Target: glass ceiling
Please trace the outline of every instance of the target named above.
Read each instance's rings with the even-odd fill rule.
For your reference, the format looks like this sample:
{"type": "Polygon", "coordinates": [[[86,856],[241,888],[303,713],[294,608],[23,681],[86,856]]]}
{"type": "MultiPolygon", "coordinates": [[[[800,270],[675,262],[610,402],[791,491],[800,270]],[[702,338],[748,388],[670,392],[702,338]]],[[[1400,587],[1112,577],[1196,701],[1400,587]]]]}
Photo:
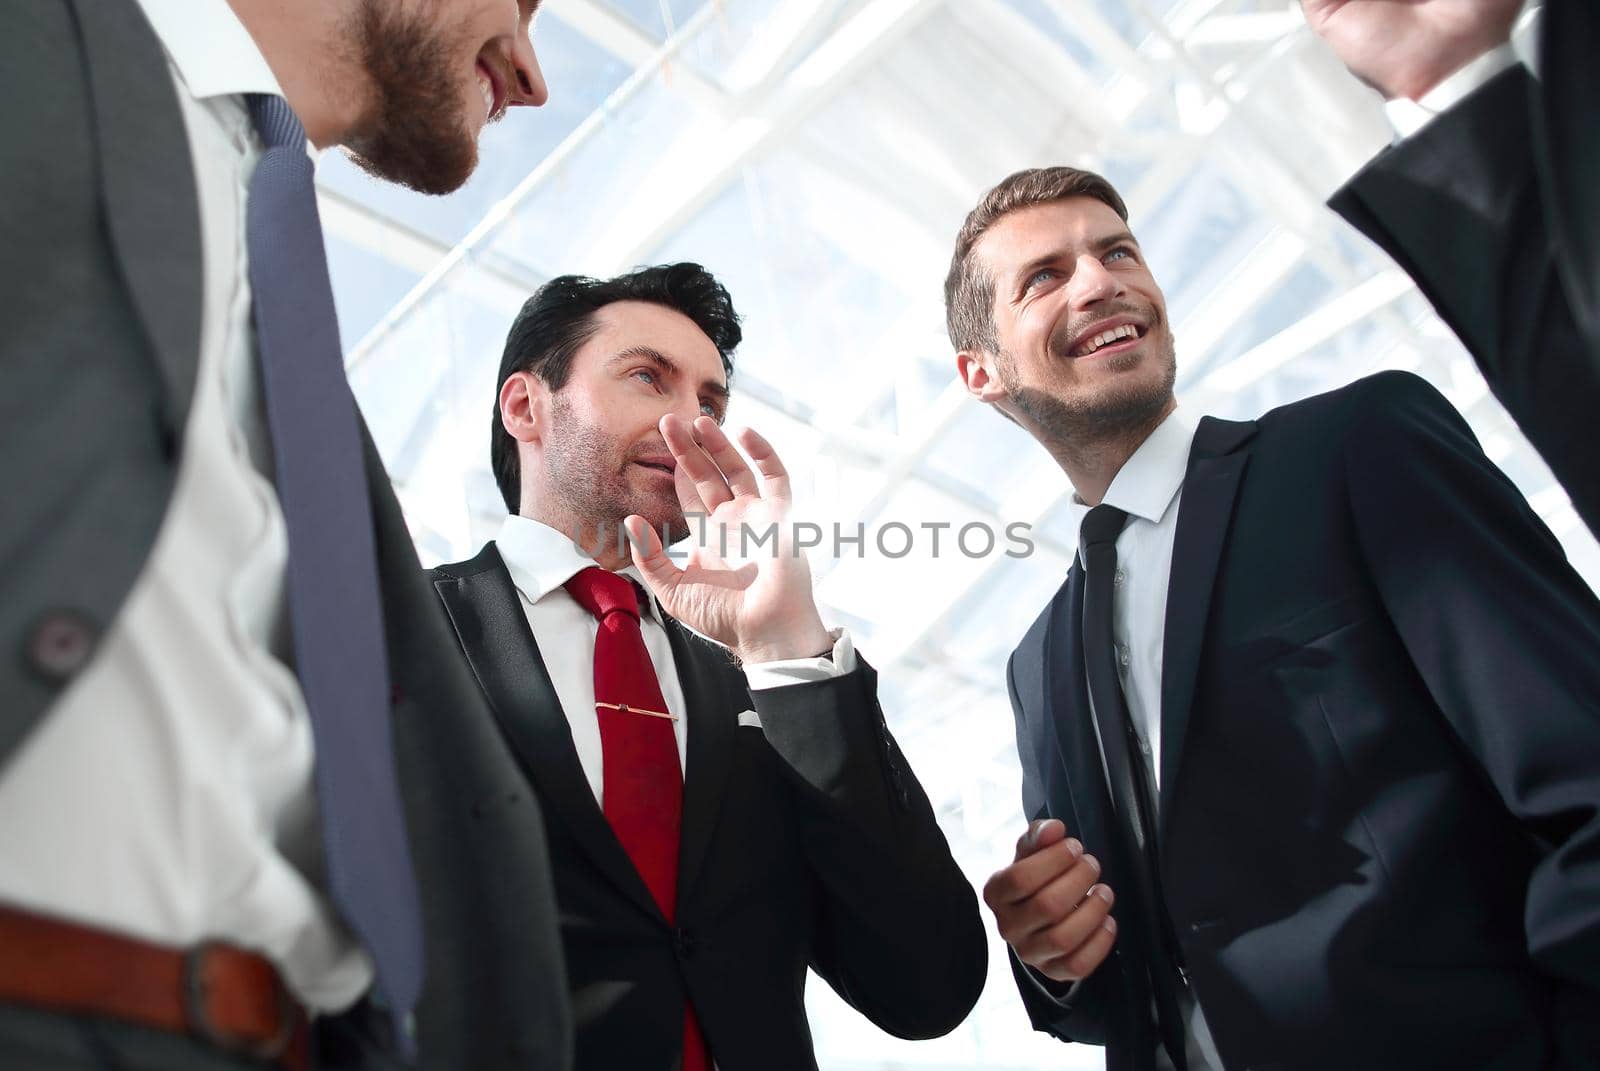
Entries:
{"type": "MultiPolygon", "coordinates": [[[[525,296],[555,273],[612,274],[643,263],[696,259],[726,282],[745,321],[729,423],[760,428],[787,460],[805,519],[868,531],[866,557],[813,558],[826,618],[849,626],[882,675],[883,706],[975,887],[1009,858],[1021,821],[1013,728],[1003,680],[1006,655],[1063,577],[1070,557],[1064,477],[1023,433],[963,395],[943,328],[941,284],[955,230],[983,190],[1015,168],[1065,162],[1098,169],[1119,186],[1168,298],[1179,344],[1179,397],[1190,412],[1241,418],[1389,367],[1427,376],[1465,413],[1491,455],[1526,492],[1592,584],[1600,579],[1600,554],[1546,470],[1488,393],[1469,359],[1402,273],[1325,209],[1323,199],[1390,137],[1378,100],[1346,75],[1304,25],[1297,0],[548,0],[534,36],[552,98],[540,111],[519,110],[484,133],[479,172],[458,195],[434,200],[371,181],[335,153],[320,162],[319,190],[350,375],[427,564],[468,556],[493,534],[504,511],[486,462],[494,379],[505,331],[525,296]],[[940,554],[879,554],[873,536],[884,524],[1033,524],[1033,556],[940,554]]],[[[915,1045],[885,1037],[818,984],[810,988],[818,1055],[825,1069],[1101,1067],[1099,1051],[1031,1034],[996,940],[989,985],[975,1015],[948,1039],[915,1045]]]]}

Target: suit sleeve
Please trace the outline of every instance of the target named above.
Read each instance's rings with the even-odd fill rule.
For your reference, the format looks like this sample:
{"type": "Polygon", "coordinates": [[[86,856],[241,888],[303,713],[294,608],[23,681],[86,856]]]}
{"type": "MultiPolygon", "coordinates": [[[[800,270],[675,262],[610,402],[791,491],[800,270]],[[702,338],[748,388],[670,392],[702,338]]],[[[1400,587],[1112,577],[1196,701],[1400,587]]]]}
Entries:
{"type": "MultiPolygon", "coordinates": [[[[1106,1012],[1115,960],[1108,959],[1100,971],[1078,982],[1064,985],[1047,978],[1022,962],[1013,950],[1008,948],[1008,956],[1014,979],[1033,1028],[1065,1041],[1104,1045],[1107,1039],[1106,1012]]],[[[1007,687],[1017,728],[1018,751],[1023,777],[1022,792],[1024,813],[1030,822],[1055,816],[1050,814],[1036,757],[1027,742],[1030,738],[1014,678],[1016,659],[1014,655],[1007,663],[1007,687]]]]}
{"type": "Polygon", "coordinates": [[[1416,134],[1381,153],[1329,202],[1332,208],[1375,242],[1407,272],[1477,361],[1492,389],[1557,476],[1590,529],[1600,534],[1600,452],[1592,448],[1592,413],[1600,401],[1600,339],[1579,327],[1560,271],[1559,243],[1573,235],[1553,232],[1541,192],[1541,157],[1530,131],[1530,113],[1540,93],[1528,71],[1520,65],[1496,77],[1416,134]]]}
{"type": "Polygon", "coordinates": [[[856,670],[836,678],[755,691],[752,697],[767,738],[793,782],[804,850],[823,894],[813,966],[846,1001],[883,1029],[899,1037],[921,1039],[943,1035],[958,1026],[978,1000],[987,974],[987,946],[974,891],[954,861],[927,797],[890,734],[876,696],[876,673],[859,658],[856,670]]]}
{"type": "MultiPolygon", "coordinates": [[[[1356,538],[1388,614],[1414,664],[1459,741],[1542,852],[1527,889],[1524,923],[1528,951],[1536,965],[1553,980],[1573,1031],[1600,1032],[1600,602],[1565,560],[1561,547],[1506,477],[1487,460],[1463,420],[1434,389],[1412,375],[1386,374],[1370,380],[1344,451],[1356,538]]],[[[1569,1052],[1600,1052],[1600,1036],[1567,1041],[1569,1052]]]]}

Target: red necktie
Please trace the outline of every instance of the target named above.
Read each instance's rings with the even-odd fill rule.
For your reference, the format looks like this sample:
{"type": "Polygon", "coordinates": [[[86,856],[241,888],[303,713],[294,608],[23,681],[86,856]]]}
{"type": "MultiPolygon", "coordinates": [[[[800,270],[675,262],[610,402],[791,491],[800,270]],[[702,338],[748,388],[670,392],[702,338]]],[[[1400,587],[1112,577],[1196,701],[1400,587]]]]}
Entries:
{"type": "MultiPolygon", "coordinates": [[[[596,567],[582,569],[564,586],[576,601],[598,619],[594,664],[595,699],[603,753],[603,813],[669,923],[674,920],[683,794],[683,782],[673,724],[641,633],[639,595],[631,579],[596,567]]],[[[686,1005],[683,1071],[711,1071],[711,1063],[693,1009],[686,1005]]]]}

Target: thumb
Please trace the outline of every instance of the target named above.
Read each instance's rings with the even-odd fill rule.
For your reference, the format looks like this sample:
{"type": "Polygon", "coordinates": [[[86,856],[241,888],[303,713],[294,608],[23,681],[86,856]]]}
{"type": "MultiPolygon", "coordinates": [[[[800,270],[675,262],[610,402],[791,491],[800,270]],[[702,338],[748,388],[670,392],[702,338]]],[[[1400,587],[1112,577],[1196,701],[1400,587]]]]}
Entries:
{"type": "Polygon", "coordinates": [[[1066,838],[1065,824],[1054,818],[1034,821],[1023,836],[1019,839],[1016,850],[1016,859],[1021,859],[1066,838]]]}
{"type": "Polygon", "coordinates": [[[684,572],[667,556],[660,537],[645,519],[637,515],[629,515],[624,522],[628,537],[631,558],[650,591],[671,612],[672,598],[684,572]]]}

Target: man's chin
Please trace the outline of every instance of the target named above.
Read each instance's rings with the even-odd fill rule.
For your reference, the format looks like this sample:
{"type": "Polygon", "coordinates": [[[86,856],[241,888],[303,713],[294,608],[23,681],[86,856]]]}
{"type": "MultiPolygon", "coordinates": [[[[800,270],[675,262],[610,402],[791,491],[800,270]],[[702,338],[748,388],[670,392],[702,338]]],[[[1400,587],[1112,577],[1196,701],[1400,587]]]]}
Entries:
{"type": "Polygon", "coordinates": [[[691,529],[683,511],[675,503],[671,508],[655,507],[646,507],[633,511],[646,520],[657,534],[663,536],[664,543],[669,546],[679,543],[689,536],[691,529]]]}
{"type": "Polygon", "coordinates": [[[381,133],[368,140],[354,140],[346,146],[347,153],[355,164],[370,175],[381,180],[401,185],[423,194],[439,196],[454,192],[466,183],[476,169],[478,162],[477,142],[464,130],[458,130],[452,137],[438,138],[420,131],[410,131],[408,136],[387,136],[381,133]]]}

